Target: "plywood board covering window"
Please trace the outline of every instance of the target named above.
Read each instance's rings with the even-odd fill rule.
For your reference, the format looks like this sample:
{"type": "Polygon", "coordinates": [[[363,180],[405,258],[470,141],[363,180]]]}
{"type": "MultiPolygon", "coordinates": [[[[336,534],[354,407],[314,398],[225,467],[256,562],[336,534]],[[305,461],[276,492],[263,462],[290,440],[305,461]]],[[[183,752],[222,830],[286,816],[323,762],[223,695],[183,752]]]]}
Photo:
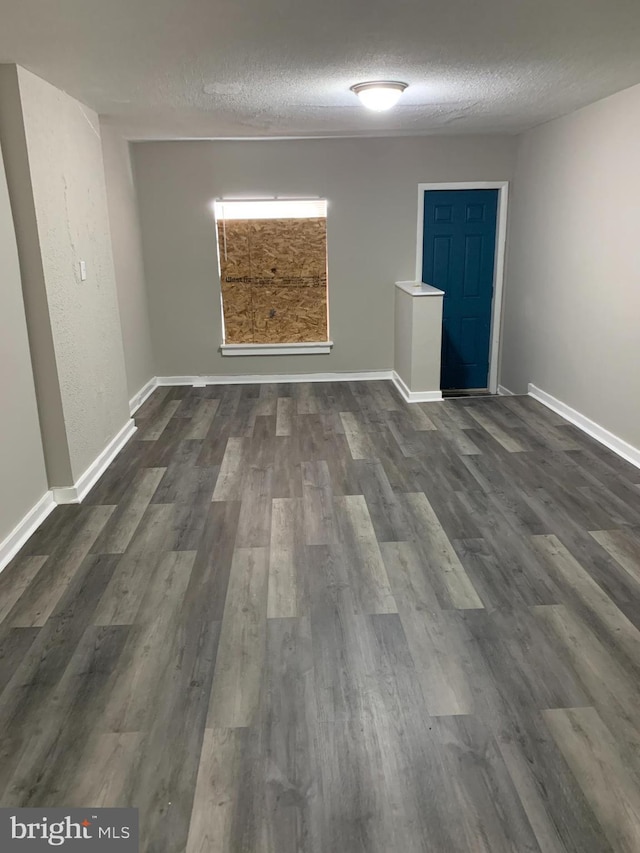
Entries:
{"type": "Polygon", "coordinates": [[[326,200],[261,200],[257,201],[218,201],[215,205],[225,336],[225,344],[281,344],[328,341],[326,200]]]}

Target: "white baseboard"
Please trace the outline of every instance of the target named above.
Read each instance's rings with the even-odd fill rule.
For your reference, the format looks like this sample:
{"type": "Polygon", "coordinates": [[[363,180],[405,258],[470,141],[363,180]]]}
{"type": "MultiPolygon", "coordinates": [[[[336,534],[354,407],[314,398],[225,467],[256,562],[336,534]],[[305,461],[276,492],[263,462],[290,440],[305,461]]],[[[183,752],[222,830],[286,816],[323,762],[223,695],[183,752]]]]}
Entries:
{"type": "Polygon", "coordinates": [[[156,377],[152,377],[134,396],[129,402],[130,414],[133,415],[148,398],[151,395],[158,385],[158,380],[156,377]]]}
{"type": "Polygon", "coordinates": [[[326,373],[294,374],[276,374],[272,375],[252,374],[228,375],[219,376],[207,375],[157,377],[157,386],[190,385],[200,387],[208,385],[229,384],[272,384],[306,382],[327,382],[381,380],[393,380],[393,370],[374,370],[369,371],[326,373]]]}
{"type": "Polygon", "coordinates": [[[51,488],[24,517],[13,530],[0,544],[0,572],[4,569],[26,542],[58,504],[79,503],[87,494],[136,430],[135,422],[130,419],[72,487],[51,488]]]}
{"type": "Polygon", "coordinates": [[[393,381],[405,400],[410,403],[439,401],[443,399],[441,391],[417,392],[411,392],[398,374],[392,370],[373,370],[369,371],[325,373],[293,374],[246,374],[215,376],[211,375],[173,376],[155,377],[156,386],[170,386],[187,385],[195,387],[203,387],[207,385],[248,384],[264,384],[355,381],[373,381],[380,380],[393,381]]]}
{"type": "Polygon", "coordinates": [[[43,522],[56,506],[51,491],[47,491],[39,501],[35,504],[6,538],[0,544],[0,572],[4,569],[30,537],[43,522]]]}
{"type": "Polygon", "coordinates": [[[441,390],[434,391],[416,392],[411,391],[399,375],[399,374],[393,371],[392,379],[397,388],[405,400],[410,403],[441,401],[443,399],[441,390]]]}
{"type": "Polygon", "coordinates": [[[514,392],[513,392],[504,386],[499,384],[497,387],[497,394],[501,396],[514,396],[514,392]]]}
{"type": "Polygon", "coordinates": [[[640,450],[561,401],[530,383],[528,387],[528,394],[539,402],[556,412],[633,465],[640,467],[640,450]]]}
{"type": "Polygon", "coordinates": [[[94,461],[73,486],[69,487],[56,487],[52,488],[53,498],[57,504],[79,503],[88,493],[105,471],[120,451],[136,431],[134,420],[129,420],[94,461]]]}

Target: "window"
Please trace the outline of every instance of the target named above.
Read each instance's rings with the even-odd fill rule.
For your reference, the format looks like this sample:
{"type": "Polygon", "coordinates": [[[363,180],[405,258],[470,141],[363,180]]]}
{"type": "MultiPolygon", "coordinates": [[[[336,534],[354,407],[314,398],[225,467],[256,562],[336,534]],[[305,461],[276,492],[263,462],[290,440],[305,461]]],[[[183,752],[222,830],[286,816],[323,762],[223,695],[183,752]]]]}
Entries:
{"type": "Polygon", "coordinates": [[[302,351],[329,351],[327,281],[326,200],[223,200],[215,202],[224,334],[223,354],[245,354],[252,351],[262,352],[267,348],[289,352],[298,348],[302,351]]]}

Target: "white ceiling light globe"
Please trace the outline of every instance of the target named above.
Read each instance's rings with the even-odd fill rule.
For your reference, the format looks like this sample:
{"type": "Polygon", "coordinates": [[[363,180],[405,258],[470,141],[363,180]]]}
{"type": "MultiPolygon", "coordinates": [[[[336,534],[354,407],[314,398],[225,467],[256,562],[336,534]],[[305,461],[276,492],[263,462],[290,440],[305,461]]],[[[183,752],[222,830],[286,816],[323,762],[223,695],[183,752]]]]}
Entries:
{"type": "Polygon", "coordinates": [[[408,84],[395,81],[374,81],[354,85],[350,88],[359,98],[365,107],[371,110],[381,112],[391,109],[398,101],[403,91],[407,88],[408,84]]]}

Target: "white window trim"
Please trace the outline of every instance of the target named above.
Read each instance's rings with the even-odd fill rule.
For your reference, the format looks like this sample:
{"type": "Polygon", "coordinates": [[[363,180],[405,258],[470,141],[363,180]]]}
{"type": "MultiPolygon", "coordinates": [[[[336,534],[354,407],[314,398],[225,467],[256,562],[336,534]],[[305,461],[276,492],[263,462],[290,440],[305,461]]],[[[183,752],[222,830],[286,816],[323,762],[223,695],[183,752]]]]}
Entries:
{"type": "Polygon", "coordinates": [[[280,355],[292,355],[329,354],[333,346],[333,341],[324,341],[320,342],[281,343],[269,344],[254,343],[236,344],[221,344],[221,352],[223,356],[257,356],[280,355]]]}
{"type": "Polygon", "coordinates": [[[419,183],[418,189],[417,240],[416,263],[416,281],[422,281],[424,201],[425,191],[433,190],[498,189],[498,203],[495,260],[490,345],[488,388],[491,393],[497,393],[498,383],[498,371],[502,322],[502,307],[505,269],[507,218],[509,181],[481,182],[419,183]]]}

